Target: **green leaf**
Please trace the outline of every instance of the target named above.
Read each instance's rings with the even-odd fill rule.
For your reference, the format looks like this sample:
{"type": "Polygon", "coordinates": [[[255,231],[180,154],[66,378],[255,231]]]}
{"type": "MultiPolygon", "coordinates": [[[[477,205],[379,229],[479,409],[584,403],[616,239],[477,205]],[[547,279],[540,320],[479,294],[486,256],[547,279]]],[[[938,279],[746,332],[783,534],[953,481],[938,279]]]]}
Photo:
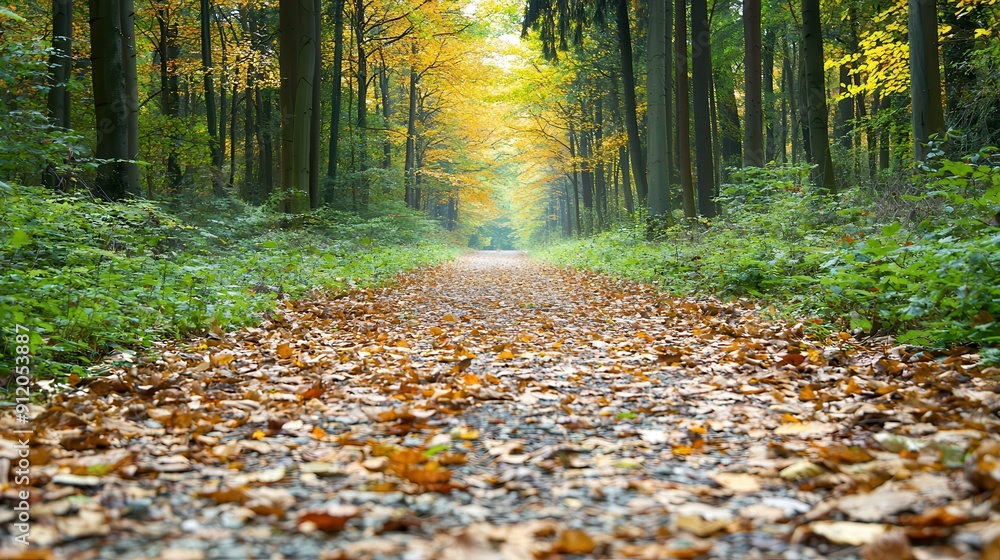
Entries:
{"type": "Polygon", "coordinates": [[[19,229],[15,229],[8,243],[9,246],[13,248],[18,248],[27,244],[30,243],[30,236],[24,231],[19,229]]]}

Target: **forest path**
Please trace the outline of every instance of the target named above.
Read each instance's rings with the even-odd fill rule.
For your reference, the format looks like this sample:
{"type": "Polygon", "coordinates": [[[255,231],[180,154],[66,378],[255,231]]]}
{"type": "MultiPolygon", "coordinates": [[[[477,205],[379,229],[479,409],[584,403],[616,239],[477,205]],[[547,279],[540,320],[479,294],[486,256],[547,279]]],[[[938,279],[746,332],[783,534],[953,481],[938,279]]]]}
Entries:
{"type": "Polygon", "coordinates": [[[672,299],[648,287],[539,264],[522,254],[479,252],[450,264],[405,275],[394,286],[286,305],[259,327],[163,348],[157,360],[86,382],[37,417],[32,461],[39,502],[32,504],[32,542],[67,558],[283,558],[530,559],[578,555],[620,558],[761,558],[858,557],[857,545],[868,543],[866,558],[897,558],[918,537],[968,552],[991,543],[990,501],[961,475],[961,452],[988,435],[962,420],[981,411],[988,392],[959,389],[964,358],[925,362],[900,349],[874,354],[803,338],[801,326],[767,325],[741,304],[672,299]],[[923,416],[918,401],[948,406],[923,416]]]}

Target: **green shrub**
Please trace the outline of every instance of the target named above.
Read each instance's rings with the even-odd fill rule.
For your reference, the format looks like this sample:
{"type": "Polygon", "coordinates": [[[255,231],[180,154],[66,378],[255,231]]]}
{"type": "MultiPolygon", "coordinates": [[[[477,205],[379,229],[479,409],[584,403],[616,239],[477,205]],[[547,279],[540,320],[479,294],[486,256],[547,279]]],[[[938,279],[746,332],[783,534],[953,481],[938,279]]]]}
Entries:
{"type": "Polygon", "coordinates": [[[819,316],[832,328],[896,334],[900,341],[936,345],[971,342],[989,346],[1000,342],[1000,228],[988,223],[1000,207],[1000,168],[990,165],[991,152],[983,152],[964,161],[934,160],[911,188],[898,202],[909,207],[911,219],[902,224],[877,212],[886,202],[854,188],[831,200],[819,200],[806,192],[806,169],[786,167],[743,170],[732,175],[734,183],[723,187],[722,201],[727,213],[708,228],[667,230],[655,241],[646,241],[644,227],[625,227],[590,239],[555,244],[536,251],[542,258],[562,265],[583,267],[661,286],[677,294],[736,296],[752,296],[770,301],[786,316],[819,316]]]}
{"type": "Polygon", "coordinates": [[[451,258],[459,251],[427,224],[412,216],[399,220],[365,220],[355,216],[319,211],[303,217],[296,230],[279,229],[280,222],[288,218],[232,201],[213,202],[195,218],[189,210],[178,216],[151,202],[101,203],[81,196],[54,194],[43,188],[4,186],[0,195],[0,299],[0,374],[10,366],[12,331],[19,324],[32,328],[38,371],[48,376],[74,371],[80,373],[115,346],[140,347],[161,338],[202,331],[214,324],[226,329],[254,323],[281,297],[299,298],[314,289],[337,292],[384,281],[401,271],[451,258]]]}

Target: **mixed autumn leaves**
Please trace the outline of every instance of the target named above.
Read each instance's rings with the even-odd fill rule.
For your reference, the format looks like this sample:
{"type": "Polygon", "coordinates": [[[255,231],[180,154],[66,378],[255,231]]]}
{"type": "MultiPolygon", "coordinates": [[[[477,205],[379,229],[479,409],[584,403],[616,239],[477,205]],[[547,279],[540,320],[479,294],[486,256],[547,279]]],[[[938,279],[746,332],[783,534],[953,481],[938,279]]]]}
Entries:
{"type": "MultiPolygon", "coordinates": [[[[73,385],[36,410],[31,448],[34,549],[1,548],[4,558],[101,557],[198,558],[557,558],[578,555],[620,558],[1000,558],[998,513],[1000,369],[982,367],[973,348],[942,354],[834,333],[826,340],[810,337],[802,325],[767,324],[748,303],[671,298],[649,287],[539,265],[518,254],[478,254],[445,266],[406,275],[391,287],[283,304],[258,327],[162,346],[144,357],[116,356],[110,374],[69,381],[73,385]]],[[[0,419],[0,457],[14,457],[16,421],[9,413],[0,419]]]]}

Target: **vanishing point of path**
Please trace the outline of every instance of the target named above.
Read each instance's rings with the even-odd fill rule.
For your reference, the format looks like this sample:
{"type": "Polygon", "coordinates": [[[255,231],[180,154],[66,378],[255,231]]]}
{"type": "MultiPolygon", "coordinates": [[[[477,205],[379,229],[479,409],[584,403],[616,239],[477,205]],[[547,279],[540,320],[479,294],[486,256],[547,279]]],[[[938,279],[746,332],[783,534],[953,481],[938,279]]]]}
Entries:
{"type": "MultiPolygon", "coordinates": [[[[965,449],[996,432],[995,394],[967,356],[933,357],[901,348],[862,350],[846,334],[823,341],[806,339],[801,325],[768,325],[741,304],[672,299],[650,288],[540,264],[519,253],[478,253],[447,265],[406,275],[391,287],[281,306],[259,327],[164,347],[132,366],[121,362],[113,375],[84,381],[38,413],[32,450],[34,497],[31,557],[8,540],[4,558],[339,559],[734,558],[985,558],[998,534],[990,483],[988,444],[979,445],[979,456],[963,458],[965,449]]],[[[1,418],[0,430],[11,439],[12,417],[1,418]]],[[[0,457],[9,457],[15,441],[3,439],[0,457]]]]}

